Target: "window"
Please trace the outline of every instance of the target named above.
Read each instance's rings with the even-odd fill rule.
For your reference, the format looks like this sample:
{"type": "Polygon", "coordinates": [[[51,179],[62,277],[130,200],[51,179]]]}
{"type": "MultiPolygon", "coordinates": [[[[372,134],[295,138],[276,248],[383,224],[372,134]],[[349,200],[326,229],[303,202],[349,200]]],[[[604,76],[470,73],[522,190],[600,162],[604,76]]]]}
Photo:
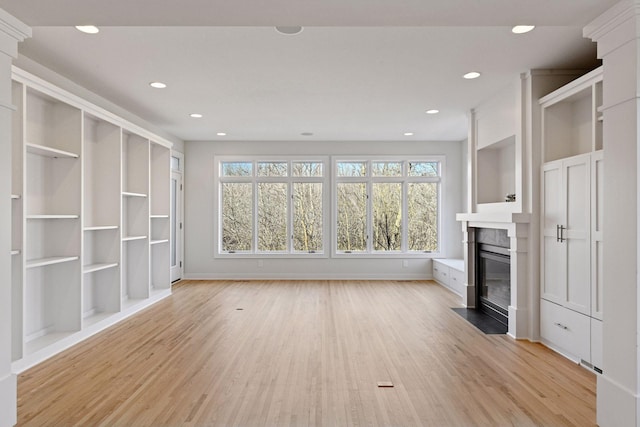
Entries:
{"type": "Polygon", "coordinates": [[[219,233],[218,254],[301,255],[322,254],[324,250],[324,237],[325,183],[326,159],[283,160],[255,159],[233,159],[219,158],[216,164],[219,184],[219,233]]]}
{"type": "Polygon", "coordinates": [[[414,254],[435,253],[440,251],[439,232],[443,158],[430,158],[428,159],[339,159],[334,161],[335,181],[334,192],[336,223],[334,234],[336,254],[414,254]]]}

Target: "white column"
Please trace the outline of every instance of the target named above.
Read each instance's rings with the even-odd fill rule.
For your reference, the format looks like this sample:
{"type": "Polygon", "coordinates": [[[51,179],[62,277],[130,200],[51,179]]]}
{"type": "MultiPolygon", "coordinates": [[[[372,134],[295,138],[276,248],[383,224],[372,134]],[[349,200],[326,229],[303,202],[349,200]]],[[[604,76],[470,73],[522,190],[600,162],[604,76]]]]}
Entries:
{"type": "Polygon", "coordinates": [[[11,282],[10,276],[11,268],[11,194],[11,120],[13,109],[11,95],[11,69],[12,59],[17,56],[17,43],[31,36],[31,30],[15,18],[0,9],[0,152],[4,153],[0,157],[0,271],[3,275],[0,285],[0,427],[13,426],[16,422],[16,377],[11,371],[11,347],[12,343],[11,334],[11,282]]]}
{"type": "Polygon", "coordinates": [[[638,266],[639,262],[638,210],[638,170],[638,154],[640,111],[640,77],[638,63],[640,59],[640,0],[624,0],[599,17],[584,29],[584,35],[598,43],[598,56],[603,59],[604,77],[603,85],[604,115],[603,135],[605,164],[604,169],[604,191],[603,236],[604,244],[603,271],[604,276],[603,367],[603,375],[598,377],[597,396],[597,421],[600,426],[639,426],[640,396],[640,355],[638,337],[640,326],[638,266]]]}

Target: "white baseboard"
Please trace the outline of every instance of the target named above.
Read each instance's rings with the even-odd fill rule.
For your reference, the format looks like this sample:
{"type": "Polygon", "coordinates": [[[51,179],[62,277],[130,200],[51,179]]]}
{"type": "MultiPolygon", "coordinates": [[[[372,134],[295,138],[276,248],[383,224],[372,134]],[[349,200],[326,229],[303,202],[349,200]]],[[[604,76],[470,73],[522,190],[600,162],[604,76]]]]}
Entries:
{"type": "Polygon", "coordinates": [[[422,281],[433,280],[432,276],[428,274],[408,274],[404,275],[394,274],[335,274],[330,273],[324,274],[310,274],[308,275],[280,273],[276,274],[257,274],[235,273],[216,274],[214,273],[191,273],[184,274],[182,280],[418,280],[422,281]]]}
{"type": "Polygon", "coordinates": [[[10,374],[0,379],[0,427],[13,427],[17,422],[17,399],[16,395],[17,391],[17,382],[16,375],[10,374]]]}

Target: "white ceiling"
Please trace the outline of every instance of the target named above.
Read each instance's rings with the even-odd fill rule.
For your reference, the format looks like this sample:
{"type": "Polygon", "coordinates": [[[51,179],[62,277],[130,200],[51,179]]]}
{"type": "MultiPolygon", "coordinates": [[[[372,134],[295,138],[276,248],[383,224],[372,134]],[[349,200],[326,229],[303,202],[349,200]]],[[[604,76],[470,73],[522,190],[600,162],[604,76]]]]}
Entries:
{"type": "Polygon", "coordinates": [[[0,0],[0,7],[34,27],[33,38],[20,45],[20,52],[183,140],[404,140],[462,140],[467,134],[467,112],[530,68],[589,68],[596,65],[594,44],[582,38],[582,27],[617,1],[613,0],[322,0],[272,0],[267,8],[261,0],[104,1],[88,0],[0,0]],[[273,25],[305,25],[303,33],[286,37],[274,31],[273,25]],[[539,25],[533,32],[519,36],[511,34],[510,26],[521,22],[539,25]],[[100,24],[101,32],[96,35],[81,34],[71,26],[86,23],[100,24]],[[464,81],[462,74],[473,69],[482,72],[482,78],[464,81]],[[147,85],[155,79],[167,83],[167,89],[155,90],[147,85]],[[196,111],[205,117],[194,120],[187,115],[196,111]],[[430,108],[440,109],[440,115],[424,114],[430,108]],[[413,132],[415,136],[403,137],[403,132],[413,132]],[[226,132],[228,136],[216,136],[216,132],[226,132]],[[300,136],[309,131],[314,136],[300,136]]]}

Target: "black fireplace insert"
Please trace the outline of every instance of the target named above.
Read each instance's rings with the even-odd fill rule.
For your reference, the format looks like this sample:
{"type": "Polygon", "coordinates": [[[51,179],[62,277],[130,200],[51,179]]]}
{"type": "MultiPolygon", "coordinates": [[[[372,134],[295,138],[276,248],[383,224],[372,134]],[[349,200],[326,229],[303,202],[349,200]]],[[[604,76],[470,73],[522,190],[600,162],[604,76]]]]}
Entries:
{"type": "Polygon", "coordinates": [[[509,249],[502,247],[486,244],[479,244],[477,254],[477,276],[476,280],[477,286],[477,307],[483,312],[508,326],[508,308],[511,302],[510,267],[510,258],[509,249]]]}

